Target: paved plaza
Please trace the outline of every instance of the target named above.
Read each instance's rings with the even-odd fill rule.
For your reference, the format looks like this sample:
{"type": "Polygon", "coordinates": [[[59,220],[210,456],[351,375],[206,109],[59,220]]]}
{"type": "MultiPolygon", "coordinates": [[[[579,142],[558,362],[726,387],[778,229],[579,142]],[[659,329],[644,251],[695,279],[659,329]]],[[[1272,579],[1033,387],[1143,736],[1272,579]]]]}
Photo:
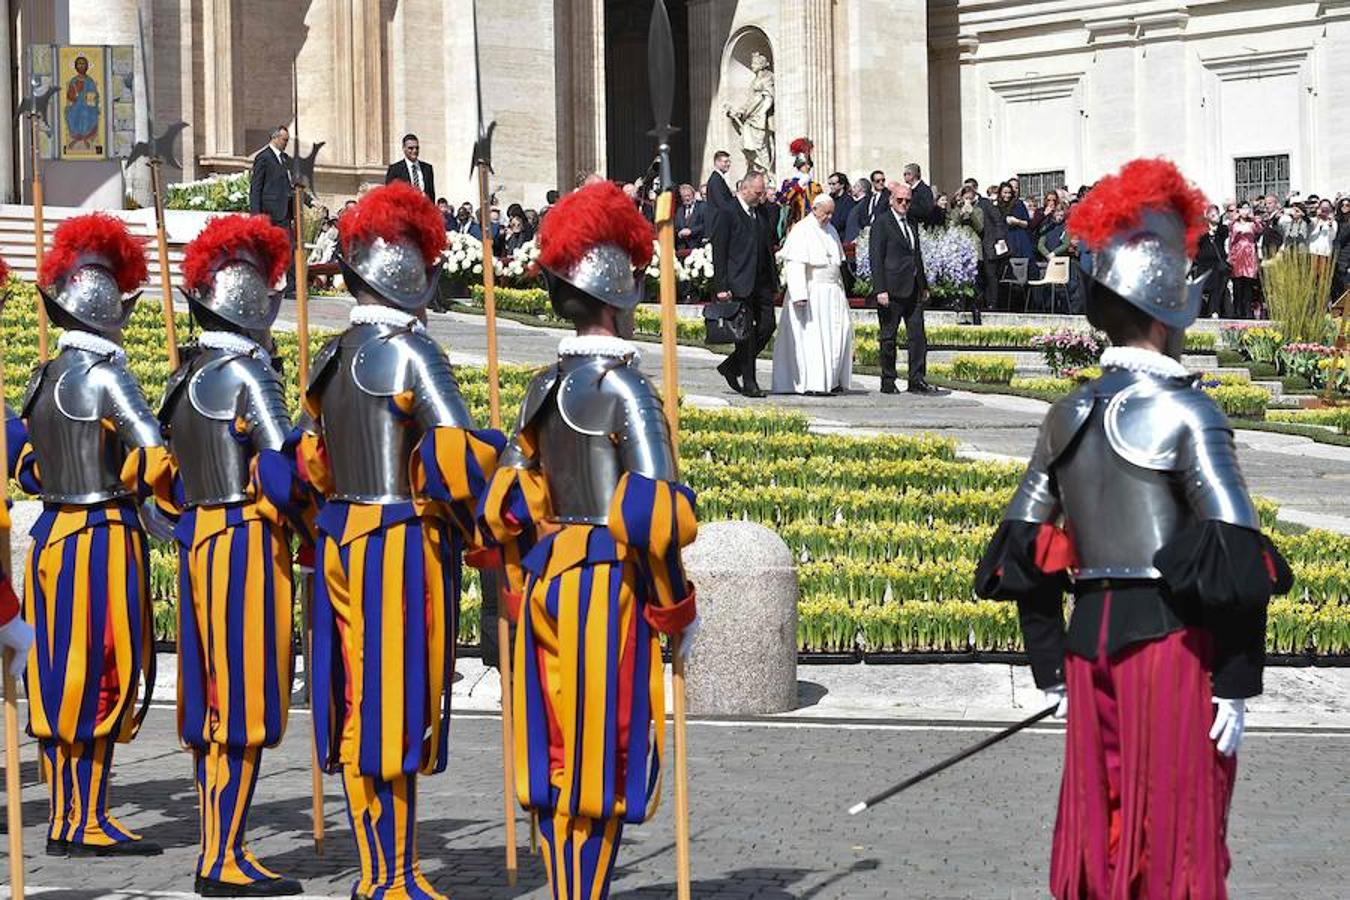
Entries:
{"type": "MultiPolygon", "coordinates": [[[[986,735],[997,725],[925,722],[909,719],[794,717],[766,722],[693,722],[689,729],[695,898],[1030,898],[1043,896],[1063,736],[1055,727],[1025,733],[857,818],[845,814],[850,803],[986,735]]],[[[1350,881],[1350,861],[1344,852],[1350,784],[1345,764],[1350,728],[1255,730],[1245,744],[1231,826],[1233,896],[1245,898],[1337,897],[1350,881]]],[[[138,741],[119,750],[113,794],[116,815],[168,848],[162,858],[134,862],[48,859],[41,854],[46,792],[36,784],[33,748],[25,747],[25,838],[33,895],[74,900],[190,892],[196,849],[195,801],[188,756],[174,741],[172,707],[158,703],[138,741]]],[[[503,883],[499,719],[489,712],[458,712],[451,731],[452,751],[448,773],[420,780],[420,849],[434,885],[461,899],[548,896],[541,861],[526,850],[528,825],[521,820],[521,878],[515,889],[503,883]]],[[[326,779],[327,853],[317,858],[310,842],[309,716],[299,709],[281,747],[266,754],[251,821],[252,847],[274,870],[303,879],[309,894],[336,897],[347,895],[357,866],[336,777],[326,779]]],[[[652,823],[627,830],[614,885],[614,897],[673,897],[673,806],[667,801],[652,823]]],[[[904,685],[908,666],[886,670],[896,686],[904,685]]],[[[949,678],[958,682],[970,667],[949,666],[949,678]]]]}

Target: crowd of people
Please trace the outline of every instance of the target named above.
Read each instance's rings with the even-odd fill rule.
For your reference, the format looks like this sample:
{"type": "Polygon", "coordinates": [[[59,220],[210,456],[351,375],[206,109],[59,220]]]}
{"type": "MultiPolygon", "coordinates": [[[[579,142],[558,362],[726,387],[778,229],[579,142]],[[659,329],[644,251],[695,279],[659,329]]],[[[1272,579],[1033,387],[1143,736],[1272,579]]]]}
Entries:
{"type": "MultiPolygon", "coordinates": [[[[735,178],[729,152],[715,152],[711,176],[703,184],[680,183],[675,214],[676,250],[683,254],[710,244],[714,261],[713,300],[741,302],[745,312],[733,323],[743,339],[719,369],[736,392],[762,396],[753,362],[776,331],[772,391],[829,394],[848,390],[853,337],[847,297],[862,292],[879,311],[883,391],[895,390],[895,338],[903,321],[909,346],[909,390],[922,393],[936,391],[924,381],[926,351],[922,312],[930,306],[920,238],[923,229],[953,227],[968,230],[975,255],[975,280],[954,304],[968,322],[981,325],[984,310],[1083,313],[1093,255],[1067,227],[1068,216],[1092,189],[1089,185],[1024,194],[1018,176],[985,185],[969,177],[955,191],[940,190],[925,182],[920,164],[907,163],[896,181],[879,169],[858,180],[839,170],[822,177],[815,171],[810,140],[792,142],[792,174],[775,187],[761,172],[735,178]],[[1048,278],[1054,260],[1062,259],[1064,279],[1048,278]],[[785,299],[775,321],[774,305],[781,292],[785,299]]],[[[1330,301],[1350,286],[1350,196],[1293,195],[1282,198],[1271,194],[1210,206],[1192,276],[1202,280],[1201,316],[1244,319],[1268,316],[1270,309],[1262,290],[1259,266],[1285,248],[1301,248],[1329,269],[1330,301]]],[[[408,182],[436,203],[446,230],[482,239],[482,207],[436,196],[433,166],[421,160],[418,136],[409,133],[402,140],[403,158],[388,166],[385,182],[408,182]]],[[[561,197],[554,189],[537,210],[514,202],[502,210],[491,197],[487,218],[495,257],[507,258],[536,237],[541,221],[561,197]]],[[[286,224],[278,181],[285,162],[286,130],[280,127],[254,165],[255,212],[267,212],[268,184],[274,185],[277,224],[286,224]]],[[[336,215],[321,209],[321,226],[310,257],[311,264],[331,263],[337,247],[337,218],[357,203],[350,199],[336,215]]],[[[623,194],[645,218],[653,222],[659,187],[649,171],[642,179],[619,183],[623,194]]],[[[578,179],[578,186],[602,179],[590,172],[578,179]]]]}

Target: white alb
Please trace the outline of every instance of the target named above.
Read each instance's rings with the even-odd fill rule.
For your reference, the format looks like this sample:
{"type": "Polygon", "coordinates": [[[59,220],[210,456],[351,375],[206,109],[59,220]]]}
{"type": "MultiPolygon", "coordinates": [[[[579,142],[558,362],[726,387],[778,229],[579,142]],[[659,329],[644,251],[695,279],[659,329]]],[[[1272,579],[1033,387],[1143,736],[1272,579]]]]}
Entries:
{"type": "Polygon", "coordinates": [[[841,274],[844,252],[836,230],[829,222],[822,226],[813,215],[808,215],[791,228],[780,255],[785,265],[787,286],[774,345],[772,388],[773,393],[828,393],[835,390],[847,390],[851,385],[853,326],[841,274]]]}

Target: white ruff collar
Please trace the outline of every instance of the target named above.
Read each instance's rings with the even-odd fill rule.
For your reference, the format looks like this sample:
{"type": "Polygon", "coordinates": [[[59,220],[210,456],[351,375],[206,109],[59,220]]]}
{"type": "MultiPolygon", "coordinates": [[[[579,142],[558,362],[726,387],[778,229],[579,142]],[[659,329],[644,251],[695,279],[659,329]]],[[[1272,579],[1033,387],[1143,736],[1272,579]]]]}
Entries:
{"type": "Polygon", "coordinates": [[[1189,372],[1181,363],[1170,357],[1149,349],[1125,346],[1126,347],[1109,347],[1103,353],[1099,363],[1103,368],[1110,367],[1166,378],[1188,377],[1189,372]]]}
{"type": "Polygon", "coordinates": [[[600,335],[575,335],[562,338],[559,344],[558,353],[559,357],[592,355],[619,358],[631,358],[631,364],[637,364],[640,358],[640,352],[634,344],[628,341],[614,336],[600,335]]]}
{"type": "Polygon", "coordinates": [[[352,308],[349,314],[349,321],[351,325],[383,325],[416,331],[422,331],[426,328],[415,315],[388,307],[375,305],[357,305],[352,308]]]}
{"type": "Polygon", "coordinates": [[[120,345],[99,335],[90,332],[79,330],[66,330],[58,340],[58,350],[63,350],[71,348],[107,356],[112,356],[118,363],[126,363],[126,353],[120,345]]]}
{"type": "Polygon", "coordinates": [[[201,333],[198,339],[199,346],[209,349],[216,349],[244,355],[255,356],[265,361],[270,361],[270,354],[258,343],[244,336],[235,333],[215,330],[208,330],[201,333]]]}

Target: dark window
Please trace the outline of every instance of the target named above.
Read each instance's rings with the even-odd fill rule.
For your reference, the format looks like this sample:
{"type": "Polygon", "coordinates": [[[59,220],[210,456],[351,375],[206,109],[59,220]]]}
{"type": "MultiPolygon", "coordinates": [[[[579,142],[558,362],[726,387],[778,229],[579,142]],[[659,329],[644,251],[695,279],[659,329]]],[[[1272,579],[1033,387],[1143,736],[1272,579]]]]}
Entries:
{"type": "Polygon", "coordinates": [[[1235,198],[1240,202],[1246,201],[1254,197],[1273,194],[1282,199],[1288,196],[1290,186],[1289,171],[1289,155],[1282,155],[1235,158],[1235,198]]]}
{"type": "Polygon", "coordinates": [[[1029,173],[1019,173],[1017,177],[1020,182],[1020,197],[1025,198],[1036,198],[1039,202],[1049,191],[1054,191],[1066,184],[1064,170],[1029,173]]]}

